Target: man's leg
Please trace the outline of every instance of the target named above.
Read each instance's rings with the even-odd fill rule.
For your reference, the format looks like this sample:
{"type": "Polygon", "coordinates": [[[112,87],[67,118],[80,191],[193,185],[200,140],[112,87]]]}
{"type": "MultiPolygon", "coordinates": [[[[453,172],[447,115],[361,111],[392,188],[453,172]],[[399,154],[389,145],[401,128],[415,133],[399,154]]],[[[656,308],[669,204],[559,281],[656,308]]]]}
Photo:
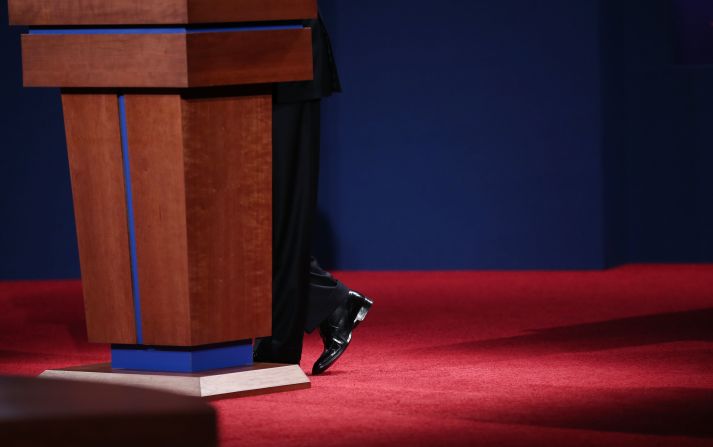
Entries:
{"type": "Polygon", "coordinates": [[[319,101],[273,104],[273,321],[272,336],[258,341],[255,356],[256,360],[283,363],[299,363],[300,359],[309,299],[309,272],[312,228],[316,206],[319,153],[319,123],[320,105],[319,101]]]}
{"type": "Polygon", "coordinates": [[[309,276],[309,303],[306,320],[305,331],[310,333],[329,317],[337,308],[346,304],[349,298],[349,289],[342,283],[320,267],[316,259],[312,258],[310,263],[309,276]]]}

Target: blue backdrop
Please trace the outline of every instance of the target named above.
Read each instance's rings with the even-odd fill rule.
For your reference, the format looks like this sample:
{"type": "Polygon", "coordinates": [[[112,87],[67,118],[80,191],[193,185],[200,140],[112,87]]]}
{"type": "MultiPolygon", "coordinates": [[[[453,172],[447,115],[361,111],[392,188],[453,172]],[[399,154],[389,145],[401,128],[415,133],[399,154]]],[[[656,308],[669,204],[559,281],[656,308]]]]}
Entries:
{"type": "MultiPolygon", "coordinates": [[[[712,151],[713,67],[686,57],[685,18],[700,12],[701,1],[688,0],[497,0],[359,0],[328,0],[320,4],[333,40],[345,92],[324,102],[320,212],[315,251],[328,266],[346,269],[600,268],[627,261],[713,261],[712,151]]],[[[0,278],[77,277],[78,271],[67,165],[58,94],[55,90],[21,89],[18,29],[8,29],[3,11],[0,39],[4,68],[0,75],[2,142],[0,153],[0,278]]]]}

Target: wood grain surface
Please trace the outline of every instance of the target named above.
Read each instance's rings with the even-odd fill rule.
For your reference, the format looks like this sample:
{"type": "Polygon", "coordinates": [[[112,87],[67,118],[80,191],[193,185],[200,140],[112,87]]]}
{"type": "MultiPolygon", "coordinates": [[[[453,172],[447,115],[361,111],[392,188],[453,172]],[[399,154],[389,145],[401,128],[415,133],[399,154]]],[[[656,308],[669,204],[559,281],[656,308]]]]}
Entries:
{"type": "Polygon", "coordinates": [[[311,29],[300,29],[182,34],[98,34],[66,35],[22,35],[22,42],[24,86],[29,87],[107,88],[116,87],[172,88],[253,84],[307,80],[313,77],[311,29]]]}
{"type": "Polygon", "coordinates": [[[310,388],[311,382],[299,365],[259,363],[239,368],[226,368],[198,373],[175,373],[136,371],[121,369],[112,369],[110,364],[106,363],[48,370],[41,374],[41,378],[72,380],[138,387],[166,391],[189,396],[201,397],[211,400],[226,398],[250,396],[310,388]]]}
{"type": "Polygon", "coordinates": [[[188,84],[193,87],[204,86],[235,85],[310,80],[313,76],[311,29],[274,30],[247,32],[232,32],[187,34],[188,62],[188,84]]]}
{"type": "Polygon", "coordinates": [[[317,0],[188,0],[188,15],[190,23],[250,22],[307,19],[317,17],[317,0]]]}
{"type": "Polygon", "coordinates": [[[272,103],[270,94],[252,96],[186,98],[183,103],[188,248],[193,344],[197,345],[271,335],[272,230],[271,189],[272,136],[272,103]]]}
{"type": "Polygon", "coordinates": [[[29,87],[184,87],[188,86],[187,69],[186,36],[182,34],[118,34],[106,35],[22,35],[22,50],[24,86],[29,87]]]}
{"type": "Polygon", "coordinates": [[[88,334],[90,342],[136,344],[136,336],[129,250],[129,242],[117,95],[83,94],[64,93],[62,97],[76,222],[88,334]]]}
{"type": "Polygon", "coordinates": [[[150,345],[177,345],[182,346],[191,344],[191,326],[188,279],[188,270],[184,162],[181,99],[179,95],[155,95],[125,95],[135,223],[143,336],[144,343],[150,345]]]}
{"type": "Polygon", "coordinates": [[[159,24],[182,23],[187,22],[187,7],[186,0],[8,0],[10,25],[26,25],[30,26],[49,25],[82,25],[159,24]]]}
{"type": "Polygon", "coordinates": [[[212,89],[195,92],[184,98],[176,94],[125,95],[131,164],[144,343],[150,345],[191,346],[254,338],[271,334],[271,97],[267,94],[245,95],[246,90],[216,91],[212,89]]]}
{"type": "Polygon", "coordinates": [[[213,23],[296,20],[317,17],[316,0],[8,0],[11,25],[124,25],[213,23]]]}

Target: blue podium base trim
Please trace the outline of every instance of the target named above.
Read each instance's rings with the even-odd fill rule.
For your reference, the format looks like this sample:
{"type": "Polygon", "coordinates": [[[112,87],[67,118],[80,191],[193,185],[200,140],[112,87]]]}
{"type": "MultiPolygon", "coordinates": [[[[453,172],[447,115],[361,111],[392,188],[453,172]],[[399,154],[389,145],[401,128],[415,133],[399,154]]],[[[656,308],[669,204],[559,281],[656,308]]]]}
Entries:
{"type": "Polygon", "coordinates": [[[112,345],[112,359],[111,364],[113,369],[124,369],[145,371],[190,373],[218,369],[248,366],[253,365],[253,351],[252,340],[246,340],[233,343],[192,347],[157,347],[134,345],[112,345]]]}
{"type": "Polygon", "coordinates": [[[63,28],[37,28],[33,27],[28,30],[29,34],[40,35],[83,35],[87,34],[94,35],[117,34],[192,34],[203,33],[226,32],[260,31],[302,29],[305,27],[301,24],[281,24],[277,25],[228,25],[216,26],[164,27],[87,27],[63,28]]]}

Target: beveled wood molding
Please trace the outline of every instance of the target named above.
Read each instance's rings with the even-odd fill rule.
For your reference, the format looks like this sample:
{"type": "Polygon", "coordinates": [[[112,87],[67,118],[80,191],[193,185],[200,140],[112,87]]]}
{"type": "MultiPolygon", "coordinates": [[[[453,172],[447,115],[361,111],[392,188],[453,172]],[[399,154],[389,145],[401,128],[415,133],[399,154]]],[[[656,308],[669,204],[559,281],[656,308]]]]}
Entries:
{"type": "Polygon", "coordinates": [[[186,42],[185,37],[179,34],[114,35],[110,34],[84,35],[40,35],[26,34],[21,37],[22,46],[23,80],[26,87],[188,87],[188,79],[186,42]]]}
{"type": "Polygon", "coordinates": [[[155,25],[277,21],[300,20],[313,18],[317,16],[316,0],[8,0],[10,25],[45,26],[120,25],[155,25]]]}
{"type": "Polygon", "coordinates": [[[311,80],[313,76],[311,32],[310,28],[248,31],[148,34],[27,34],[22,36],[23,79],[25,87],[112,88],[178,88],[257,84],[311,80]]]}

